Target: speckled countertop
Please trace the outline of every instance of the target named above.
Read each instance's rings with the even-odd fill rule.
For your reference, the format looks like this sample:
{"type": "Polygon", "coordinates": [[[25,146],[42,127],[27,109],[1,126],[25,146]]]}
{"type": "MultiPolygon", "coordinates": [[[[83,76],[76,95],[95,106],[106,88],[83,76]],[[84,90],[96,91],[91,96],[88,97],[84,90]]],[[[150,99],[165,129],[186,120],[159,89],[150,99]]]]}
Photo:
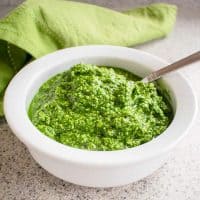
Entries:
{"type": "MultiPolygon", "coordinates": [[[[190,130],[189,134],[174,150],[164,165],[150,176],[136,183],[117,188],[101,189],[90,188],[78,186],[65,182],[54,177],[44,170],[34,161],[25,147],[12,133],[6,123],[1,123],[0,128],[0,200],[64,200],[120,200],[124,199],[131,200],[200,200],[200,117],[199,112],[195,124],[190,130]]],[[[200,49],[200,0],[167,0],[164,2],[169,2],[177,4],[179,9],[178,17],[176,26],[172,34],[167,38],[143,45],[136,48],[149,52],[167,60],[167,61],[172,62],[195,51],[200,49]]],[[[83,1],[117,9],[118,10],[128,9],[135,6],[142,5],[157,1],[149,0],[83,0],[83,1]]],[[[188,77],[196,92],[200,106],[200,68],[199,63],[181,71],[188,77]]],[[[0,0],[0,17],[4,16],[8,11],[13,8],[12,4],[15,2],[20,2],[20,0],[0,0]]]]}

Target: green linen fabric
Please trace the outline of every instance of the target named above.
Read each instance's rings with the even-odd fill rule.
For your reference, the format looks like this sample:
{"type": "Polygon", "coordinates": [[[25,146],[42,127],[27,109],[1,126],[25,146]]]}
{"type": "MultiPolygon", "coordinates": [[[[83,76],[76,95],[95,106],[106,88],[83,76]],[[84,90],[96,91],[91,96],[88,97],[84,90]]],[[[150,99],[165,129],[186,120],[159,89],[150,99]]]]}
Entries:
{"type": "Polygon", "coordinates": [[[107,44],[125,46],[133,46],[148,41],[166,36],[172,29],[176,19],[176,14],[177,8],[173,5],[162,3],[152,4],[144,7],[132,9],[124,12],[119,12],[109,9],[93,5],[76,2],[61,0],[28,0],[12,11],[4,18],[0,20],[0,116],[3,115],[2,105],[4,92],[9,82],[12,78],[26,63],[31,57],[36,59],[44,55],[59,49],[81,45],[100,44],[107,44]]]}

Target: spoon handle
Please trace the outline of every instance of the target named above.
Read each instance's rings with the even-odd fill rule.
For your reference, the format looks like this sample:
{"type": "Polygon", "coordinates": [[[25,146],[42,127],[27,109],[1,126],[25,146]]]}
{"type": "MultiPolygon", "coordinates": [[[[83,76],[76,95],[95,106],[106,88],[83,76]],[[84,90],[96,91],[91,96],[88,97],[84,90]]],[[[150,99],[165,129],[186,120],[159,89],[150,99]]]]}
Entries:
{"type": "Polygon", "coordinates": [[[200,51],[199,51],[195,53],[186,57],[171,64],[165,67],[151,73],[142,80],[142,82],[146,82],[145,83],[154,81],[158,79],[162,76],[169,73],[170,72],[174,71],[185,66],[186,65],[190,64],[199,60],[200,60],[200,51]]]}

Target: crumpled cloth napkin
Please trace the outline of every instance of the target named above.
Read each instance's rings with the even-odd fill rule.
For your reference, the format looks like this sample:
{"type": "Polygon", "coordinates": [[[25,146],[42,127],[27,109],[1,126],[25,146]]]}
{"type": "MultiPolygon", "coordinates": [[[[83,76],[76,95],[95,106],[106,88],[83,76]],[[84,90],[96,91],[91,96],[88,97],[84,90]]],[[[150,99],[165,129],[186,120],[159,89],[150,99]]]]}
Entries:
{"type": "Polygon", "coordinates": [[[137,8],[123,12],[119,12],[93,5],[63,0],[27,0],[17,8],[11,12],[4,19],[0,20],[0,116],[4,115],[2,107],[3,101],[3,95],[6,87],[11,79],[19,69],[23,67],[30,58],[38,58],[55,50],[73,46],[95,44],[108,44],[126,46],[131,46],[166,36],[172,29],[176,19],[176,6],[168,4],[160,3],[149,5],[145,7],[137,8]]]}

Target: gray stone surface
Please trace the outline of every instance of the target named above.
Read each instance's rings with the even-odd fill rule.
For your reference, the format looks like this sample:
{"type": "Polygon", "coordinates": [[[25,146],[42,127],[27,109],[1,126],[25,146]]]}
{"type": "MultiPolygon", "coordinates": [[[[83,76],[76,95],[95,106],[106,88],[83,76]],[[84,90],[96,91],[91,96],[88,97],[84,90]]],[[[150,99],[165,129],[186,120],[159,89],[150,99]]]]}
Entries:
{"type": "MultiPolygon", "coordinates": [[[[138,182],[126,186],[115,188],[103,189],[89,188],[77,186],[63,181],[56,178],[44,170],[34,161],[25,147],[12,133],[9,128],[5,123],[0,126],[0,199],[3,200],[28,200],[77,200],[120,200],[124,199],[131,200],[187,200],[200,200],[200,116],[198,112],[198,116],[195,123],[189,132],[188,136],[175,148],[170,157],[162,167],[150,176],[138,182]]],[[[161,57],[171,62],[195,51],[200,49],[200,1],[196,0],[175,0],[171,1],[167,0],[178,5],[179,11],[176,25],[174,30],[167,38],[136,47],[161,57]]],[[[88,2],[120,10],[128,9],[135,6],[142,5],[156,1],[146,0],[95,0],[81,0],[84,2],[88,2]]],[[[199,62],[190,67],[181,70],[190,81],[197,94],[199,106],[200,104],[200,71],[199,62]]],[[[12,7],[0,6],[0,10],[0,16],[4,16],[12,7]]],[[[8,2],[15,3],[10,1],[0,0],[0,5],[4,2],[4,5],[8,2]]]]}
{"type": "Polygon", "coordinates": [[[13,7],[11,6],[1,6],[0,4],[0,18],[5,16],[9,11],[13,9],[13,7]]]}
{"type": "Polygon", "coordinates": [[[24,1],[25,0],[0,0],[0,5],[7,6],[17,5],[18,4],[24,1]]]}

